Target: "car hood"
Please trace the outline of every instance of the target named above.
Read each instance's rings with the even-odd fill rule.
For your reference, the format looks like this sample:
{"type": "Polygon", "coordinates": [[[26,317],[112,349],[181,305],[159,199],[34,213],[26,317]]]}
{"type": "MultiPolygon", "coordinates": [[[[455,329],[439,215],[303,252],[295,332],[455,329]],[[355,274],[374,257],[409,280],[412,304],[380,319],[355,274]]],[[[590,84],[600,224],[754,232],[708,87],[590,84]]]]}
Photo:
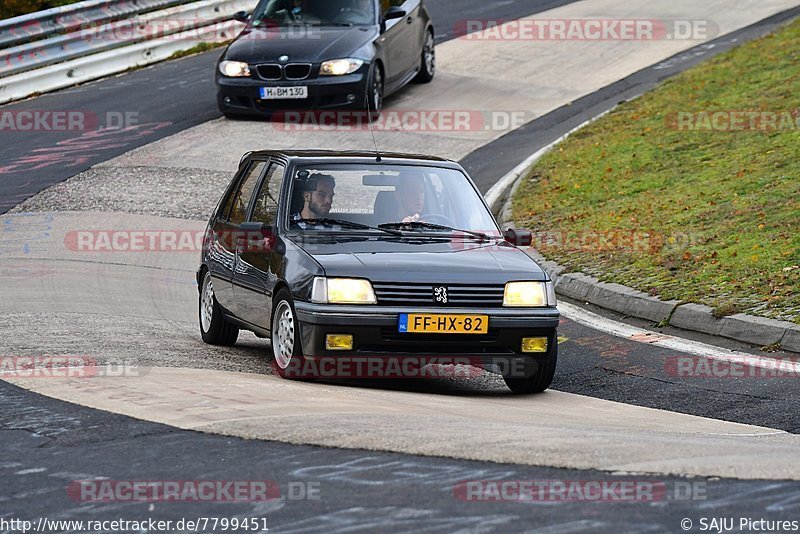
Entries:
{"type": "Polygon", "coordinates": [[[327,276],[366,278],[374,282],[413,282],[501,284],[511,280],[546,280],[547,276],[531,257],[517,248],[505,242],[480,242],[468,239],[451,239],[376,237],[309,236],[304,235],[300,246],[322,266],[327,276]]]}
{"type": "Polygon", "coordinates": [[[315,27],[309,31],[314,33],[311,37],[303,38],[299,35],[300,29],[284,28],[246,28],[228,48],[225,54],[225,59],[251,63],[277,63],[280,56],[289,56],[288,62],[318,63],[327,60],[352,57],[354,53],[377,34],[377,28],[359,26],[361,27],[315,27]]]}

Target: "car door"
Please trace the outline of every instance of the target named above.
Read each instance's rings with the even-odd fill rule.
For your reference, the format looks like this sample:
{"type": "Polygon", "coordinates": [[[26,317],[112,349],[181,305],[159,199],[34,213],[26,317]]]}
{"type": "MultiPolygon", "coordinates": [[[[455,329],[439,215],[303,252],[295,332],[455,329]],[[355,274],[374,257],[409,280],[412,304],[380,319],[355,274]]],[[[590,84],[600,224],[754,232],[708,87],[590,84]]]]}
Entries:
{"type": "MultiPolygon", "coordinates": [[[[393,92],[403,80],[409,68],[408,50],[412,32],[411,24],[407,22],[408,16],[396,19],[388,20],[383,23],[385,30],[379,39],[380,47],[384,49],[385,73],[385,87],[387,94],[393,92]]],[[[383,17],[390,7],[398,7],[402,8],[403,0],[381,0],[381,17],[383,17]]]]}
{"type": "Polygon", "coordinates": [[[248,219],[248,223],[259,223],[263,225],[263,231],[248,230],[247,235],[239,236],[236,257],[236,267],[233,280],[234,294],[241,319],[266,330],[270,329],[272,295],[277,279],[275,261],[280,262],[280,257],[272,253],[277,233],[276,228],[281,190],[285,172],[285,165],[279,161],[272,161],[269,166],[259,186],[248,219]]]}
{"type": "Polygon", "coordinates": [[[211,274],[215,297],[219,303],[228,313],[238,316],[238,307],[233,290],[233,278],[236,268],[236,251],[238,226],[246,220],[246,216],[252,194],[267,165],[266,160],[253,160],[247,165],[238,182],[231,191],[212,227],[207,244],[209,259],[208,263],[211,274]]]}
{"type": "Polygon", "coordinates": [[[406,17],[403,19],[406,31],[405,39],[406,52],[404,65],[406,74],[417,68],[421,62],[422,50],[424,46],[424,36],[426,22],[421,15],[421,0],[405,0],[400,7],[406,11],[406,17]]]}

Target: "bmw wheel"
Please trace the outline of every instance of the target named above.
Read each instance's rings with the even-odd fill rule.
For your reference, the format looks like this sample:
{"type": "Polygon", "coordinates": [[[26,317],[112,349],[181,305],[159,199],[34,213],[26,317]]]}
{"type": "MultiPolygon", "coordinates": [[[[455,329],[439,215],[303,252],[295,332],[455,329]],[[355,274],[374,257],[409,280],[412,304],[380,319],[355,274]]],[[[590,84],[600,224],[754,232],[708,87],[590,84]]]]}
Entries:
{"type": "Polygon", "coordinates": [[[421,83],[429,83],[434,78],[436,69],[436,61],[434,36],[432,31],[427,31],[425,44],[423,48],[420,67],[420,71],[415,78],[414,81],[421,83]]]}
{"type": "Polygon", "coordinates": [[[371,72],[367,88],[365,107],[369,110],[370,116],[370,120],[376,120],[380,115],[383,107],[384,91],[384,84],[382,71],[379,65],[375,64],[371,72]]]}

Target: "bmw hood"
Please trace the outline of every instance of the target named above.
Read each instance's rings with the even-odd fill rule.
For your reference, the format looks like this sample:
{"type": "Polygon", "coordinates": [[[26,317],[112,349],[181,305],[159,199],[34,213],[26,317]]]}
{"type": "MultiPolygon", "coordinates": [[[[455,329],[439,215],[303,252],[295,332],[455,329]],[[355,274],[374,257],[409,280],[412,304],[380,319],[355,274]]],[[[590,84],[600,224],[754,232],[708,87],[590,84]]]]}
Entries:
{"type": "Polygon", "coordinates": [[[288,56],[288,63],[320,63],[327,60],[351,57],[375,36],[377,29],[370,27],[306,27],[261,28],[247,27],[228,48],[224,59],[245,62],[252,64],[265,63],[278,63],[281,56],[288,56]]]}
{"type": "Polygon", "coordinates": [[[505,242],[480,242],[468,239],[394,238],[322,236],[315,238],[305,238],[303,244],[297,243],[322,266],[327,276],[355,277],[366,278],[374,282],[409,282],[499,284],[515,280],[546,280],[547,276],[529,255],[505,242]]]}

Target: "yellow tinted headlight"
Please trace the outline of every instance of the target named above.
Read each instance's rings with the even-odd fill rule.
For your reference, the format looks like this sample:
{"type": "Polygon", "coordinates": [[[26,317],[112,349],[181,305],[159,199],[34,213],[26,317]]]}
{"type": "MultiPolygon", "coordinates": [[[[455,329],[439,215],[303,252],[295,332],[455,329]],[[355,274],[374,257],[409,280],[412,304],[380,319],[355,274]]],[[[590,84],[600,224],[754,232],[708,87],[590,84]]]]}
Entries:
{"type": "Polygon", "coordinates": [[[343,304],[376,304],[377,302],[371,283],[367,280],[363,279],[335,278],[323,278],[319,277],[315,279],[312,294],[312,301],[320,303],[343,304]]]}
{"type": "Polygon", "coordinates": [[[326,350],[353,350],[353,335],[347,334],[327,334],[325,342],[326,350]]]}
{"type": "Polygon", "coordinates": [[[508,282],[505,287],[504,298],[503,305],[509,307],[544,307],[548,305],[547,299],[546,282],[508,282]]]}
{"type": "Polygon", "coordinates": [[[521,347],[521,351],[524,353],[546,353],[548,348],[548,341],[547,337],[526,337],[522,338],[521,347]]]}

